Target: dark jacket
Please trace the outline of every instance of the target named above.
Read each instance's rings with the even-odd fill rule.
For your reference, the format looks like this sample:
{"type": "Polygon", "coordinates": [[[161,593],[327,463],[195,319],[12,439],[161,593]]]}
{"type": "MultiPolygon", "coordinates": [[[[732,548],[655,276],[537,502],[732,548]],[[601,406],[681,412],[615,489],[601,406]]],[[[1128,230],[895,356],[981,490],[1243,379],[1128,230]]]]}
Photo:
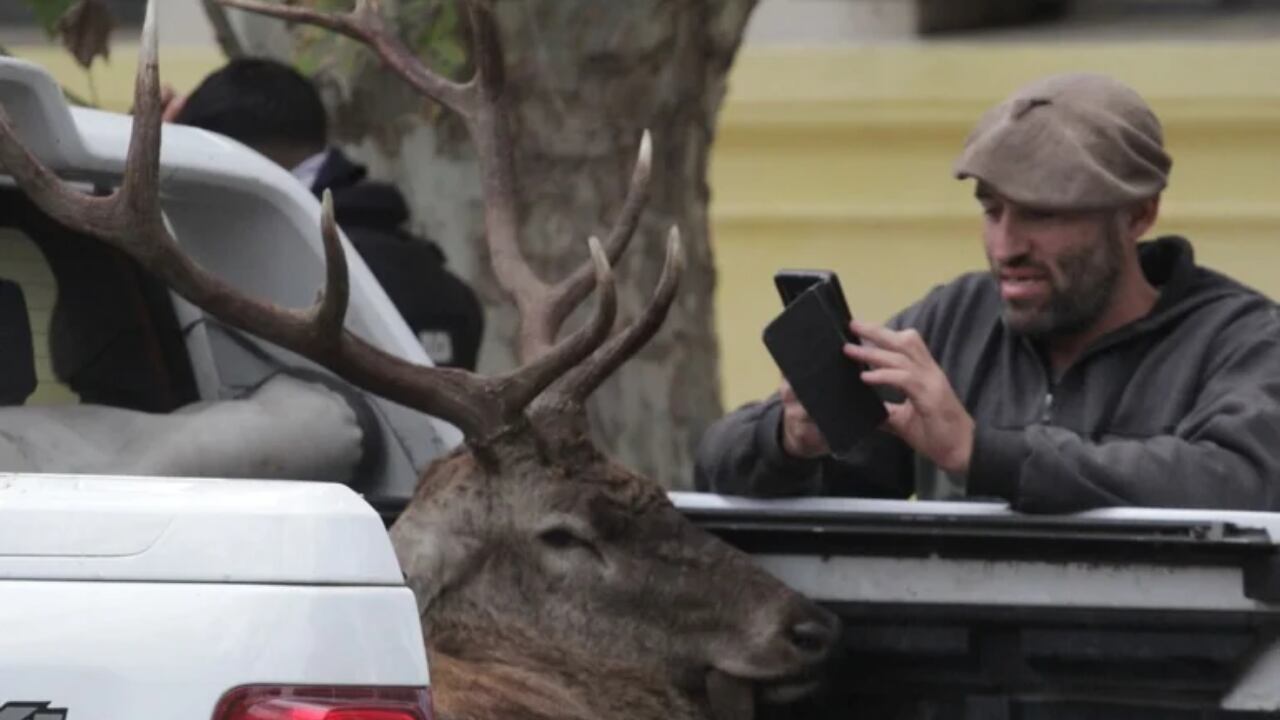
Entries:
{"type": "Polygon", "coordinates": [[[435,243],[414,237],[402,228],[410,213],[403,197],[392,185],[366,180],[366,169],[354,164],[336,149],[331,149],[312,186],[313,193],[320,196],[326,188],[333,193],[336,220],[433,360],[438,365],[475,369],[483,330],[483,313],[478,298],[469,286],[445,268],[445,255],[435,243]]]}
{"type": "Polygon", "coordinates": [[[1114,505],[1280,510],[1280,319],[1273,303],[1262,295],[1194,263],[1191,245],[1181,238],[1171,237],[1139,245],[1143,271],[1161,293],[1150,315],[1102,337],[1055,380],[1033,343],[1004,326],[998,289],[988,273],[968,274],[936,290],[888,323],[895,328],[916,327],[978,426],[968,477],[949,477],[887,432],[877,432],[845,457],[802,461],[785,456],[778,443],[782,407],[777,397],[741,408],[713,425],[703,438],[697,455],[696,484],[716,492],[762,496],[814,494],[895,497],[1003,497],[1025,512],[1065,512],[1114,505]]]}
{"type": "Polygon", "coordinates": [[[23,405],[36,388],[37,382],[34,360],[34,345],[28,310],[22,289],[17,283],[0,278],[0,405],[23,405]]]}
{"type": "Polygon", "coordinates": [[[41,251],[56,282],[57,292],[47,331],[48,358],[55,377],[79,396],[81,403],[106,405],[150,412],[167,412],[199,399],[183,336],[179,329],[168,289],[122,252],[94,238],[80,234],[53,221],[16,189],[0,190],[0,226],[17,228],[41,251]]]}

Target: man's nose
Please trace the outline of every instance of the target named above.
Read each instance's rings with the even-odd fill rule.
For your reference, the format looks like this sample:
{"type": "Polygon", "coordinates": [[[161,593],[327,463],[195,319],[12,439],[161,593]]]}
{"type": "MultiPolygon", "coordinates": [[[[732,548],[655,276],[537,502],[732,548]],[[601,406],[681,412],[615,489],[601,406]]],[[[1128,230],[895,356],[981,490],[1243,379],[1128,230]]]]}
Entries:
{"type": "Polygon", "coordinates": [[[1010,217],[1011,213],[1005,212],[987,224],[986,238],[988,253],[992,259],[1000,263],[1004,263],[1025,255],[1028,249],[1027,239],[1015,220],[1010,217]]]}

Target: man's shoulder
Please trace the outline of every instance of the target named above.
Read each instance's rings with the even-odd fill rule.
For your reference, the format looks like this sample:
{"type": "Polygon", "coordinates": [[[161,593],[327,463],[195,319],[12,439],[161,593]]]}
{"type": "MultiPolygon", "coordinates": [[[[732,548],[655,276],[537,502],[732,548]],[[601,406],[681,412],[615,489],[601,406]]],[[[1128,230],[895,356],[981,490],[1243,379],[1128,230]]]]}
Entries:
{"type": "Polygon", "coordinates": [[[1224,315],[1246,321],[1253,328],[1263,327],[1280,332],[1280,316],[1275,301],[1264,293],[1222,272],[1207,267],[1196,265],[1191,286],[1182,301],[1196,309],[1208,310],[1210,314],[1218,316],[1224,315]]]}
{"type": "Polygon", "coordinates": [[[1261,309],[1275,304],[1266,294],[1223,272],[1203,266],[1196,266],[1194,276],[1194,293],[1211,297],[1215,300],[1244,305],[1261,309]]]}
{"type": "Polygon", "coordinates": [[[1164,236],[1152,241],[1140,243],[1139,250],[1144,272],[1160,287],[1161,298],[1151,319],[1157,324],[1207,318],[1213,318],[1214,324],[1221,326],[1226,316],[1237,317],[1249,316],[1268,323],[1276,322],[1275,302],[1267,295],[1220,271],[1198,263],[1190,242],[1179,236],[1164,236]]]}
{"type": "Polygon", "coordinates": [[[1252,352],[1263,346],[1270,348],[1269,353],[1280,350],[1280,311],[1273,300],[1264,294],[1218,271],[1197,265],[1191,275],[1191,280],[1180,295],[1177,302],[1166,305],[1152,320],[1151,326],[1171,332],[1186,342],[1210,348],[1217,355],[1231,355],[1250,348],[1252,352]]]}

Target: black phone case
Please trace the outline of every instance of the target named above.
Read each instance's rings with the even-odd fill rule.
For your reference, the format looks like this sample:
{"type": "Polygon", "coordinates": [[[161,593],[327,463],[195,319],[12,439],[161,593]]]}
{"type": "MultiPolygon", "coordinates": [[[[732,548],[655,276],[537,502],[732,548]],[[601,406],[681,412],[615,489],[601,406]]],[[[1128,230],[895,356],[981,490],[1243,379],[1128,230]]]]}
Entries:
{"type": "Polygon", "coordinates": [[[850,334],[841,309],[829,299],[830,284],[820,283],[805,291],[765,328],[763,335],[764,343],[803,406],[815,422],[833,452],[837,454],[850,450],[864,437],[882,424],[887,416],[882,399],[860,377],[860,366],[843,354],[842,347],[850,334]]]}

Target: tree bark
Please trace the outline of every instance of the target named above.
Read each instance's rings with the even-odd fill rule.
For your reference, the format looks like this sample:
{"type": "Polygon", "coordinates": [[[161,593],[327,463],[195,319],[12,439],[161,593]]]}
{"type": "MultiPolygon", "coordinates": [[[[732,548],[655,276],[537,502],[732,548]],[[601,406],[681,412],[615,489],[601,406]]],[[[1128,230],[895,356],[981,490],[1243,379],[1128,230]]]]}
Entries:
{"type": "Polygon", "coordinates": [[[201,0],[202,6],[215,34],[215,38],[227,57],[233,59],[244,56],[244,49],[241,45],[239,39],[227,18],[227,11],[213,0],[201,0]]]}
{"type": "MultiPolygon", "coordinates": [[[[715,278],[708,222],[708,161],[729,70],[756,0],[511,0],[494,3],[502,36],[512,101],[522,246],[534,269],[547,279],[558,279],[588,258],[586,239],[593,234],[603,236],[620,208],[642,131],[650,128],[655,143],[651,199],[630,249],[616,268],[621,312],[628,317],[647,301],[662,268],[666,230],[674,223],[681,227],[687,263],[679,295],[659,335],[596,392],[590,406],[594,436],[624,464],[673,488],[690,487],[693,449],[704,427],[721,414],[713,301],[715,278]]],[[[237,18],[247,52],[282,54],[317,79],[336,120],[337,139],[370,167],[373,175],[396,182],[410,200],[415,230],[443,245],[453,270],[471,282],[483,299],[487,314],[480,369],[493,373],[513,366],[516,313],[494,283],[482,240],[481,196],[470,144],[457,119],[422,101],[350,42],[317,35],[314,29],[294,29],[283,48],[277,28],[261,33],[262,21],[237,18]]],[[[401,0],[393,11],[402,36],[432,64],[460,77],[466,76],[465,35],[456,6],[436,0],[401,0]]]]}

